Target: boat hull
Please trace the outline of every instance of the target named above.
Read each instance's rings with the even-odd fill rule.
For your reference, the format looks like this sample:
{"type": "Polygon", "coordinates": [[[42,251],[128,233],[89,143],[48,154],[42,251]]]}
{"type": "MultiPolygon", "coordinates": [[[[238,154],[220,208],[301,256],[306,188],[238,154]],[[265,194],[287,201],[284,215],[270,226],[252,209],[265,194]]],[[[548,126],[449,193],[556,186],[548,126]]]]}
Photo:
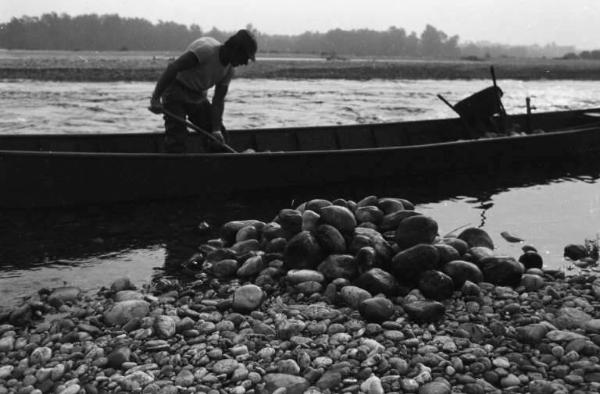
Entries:
{"type": "Polygon", "coordinates": [[[555,132],[506,137],[372,148],[224,154],[210,154],[202,153],[175,155],[160,153],[132,153],[0,150],[0,184],[3,190],[0,196],[0,207],[39,207],[165,199],[195,196],[215,196],[247,191],[265,190],[303,186],[327,185],[367,179],[396,177],[403,180],[419,177],[470,171],[487,172],[492,176],[497,171],[508,169],[516,170],[525,163],[543,164],[548,161],[579,159],[600,151],[600,126],[591,125],[555,132]]]}

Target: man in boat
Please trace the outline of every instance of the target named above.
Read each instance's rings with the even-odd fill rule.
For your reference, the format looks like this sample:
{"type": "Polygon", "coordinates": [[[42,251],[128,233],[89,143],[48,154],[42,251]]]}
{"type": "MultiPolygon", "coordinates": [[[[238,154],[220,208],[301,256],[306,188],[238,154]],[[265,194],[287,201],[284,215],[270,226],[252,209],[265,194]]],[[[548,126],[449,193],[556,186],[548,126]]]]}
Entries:
{"type": "MultiPolygon", "coordinates": [[[[203,37],[196,40],[189,45],[184,54],[168,65],[159,78],[150,101],[150,111],[159,114],[163,112],[163,108],[179,118],[188,118],[193,124],[211,133],[220,141],[224,142],[222,120],[225,98],[231,80],[234,74],[234,68],[241,65],[247,65],[249,60],[254,61],[257,48],[256,40],[248,30],[242,29],[232,36],[223,44],[211,37],[203,37]],[[208,98],[207,91],[214,86],[212,104],[208,98]]],[[[186,149],[187,129],[184,123],[165,114],[165,150],[171,153],[183,153],[186,149]]]]}

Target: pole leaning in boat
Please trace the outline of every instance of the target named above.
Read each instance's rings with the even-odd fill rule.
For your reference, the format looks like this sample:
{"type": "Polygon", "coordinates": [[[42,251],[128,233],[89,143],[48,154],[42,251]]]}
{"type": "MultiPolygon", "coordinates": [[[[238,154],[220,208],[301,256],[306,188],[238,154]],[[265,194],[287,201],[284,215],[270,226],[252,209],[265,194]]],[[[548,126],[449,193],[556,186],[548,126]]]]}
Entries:
{"type": "Polygon", "coordinates": [[[162,112],[168,116],[182,123],[203,135],[213,142],[224,148],[227,152],[232,153],[239,153],[233,148],[224,142],[220,140],[214,136],[209,132],[199,127],[186,119],[174,114],[168,110],[162,107],[162,112]]]}

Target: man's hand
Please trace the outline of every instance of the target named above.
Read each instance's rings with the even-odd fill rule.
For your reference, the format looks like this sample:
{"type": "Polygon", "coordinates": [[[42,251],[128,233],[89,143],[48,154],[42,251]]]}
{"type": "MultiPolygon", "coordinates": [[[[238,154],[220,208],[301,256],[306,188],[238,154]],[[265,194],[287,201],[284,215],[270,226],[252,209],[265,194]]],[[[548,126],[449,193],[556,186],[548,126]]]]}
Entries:
{"type": "Polygon", "coordinates": [[[213,137],[219,141],[219,142],[224,143],[224,137],[221,131],[217,130],[212,132],[213,137]]]}
{"type": "Polygon", "coordinates": [[[163,107],[160,98],[158,98],[152,97],[150,101],[150,105],[148,109],[155,114],[159,114],[163,113],[163,107]]]}

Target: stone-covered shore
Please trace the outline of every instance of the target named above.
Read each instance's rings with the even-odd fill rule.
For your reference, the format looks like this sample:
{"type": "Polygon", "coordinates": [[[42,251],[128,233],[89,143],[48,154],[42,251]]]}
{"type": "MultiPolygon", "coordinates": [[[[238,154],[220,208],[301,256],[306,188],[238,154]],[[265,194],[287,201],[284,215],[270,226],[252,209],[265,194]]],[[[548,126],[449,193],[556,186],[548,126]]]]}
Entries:
{"type": "MultiPolygon", "coordinates": [[[[368,197],[359,201],[315,199],[279,212],[271,223],[247,219],[224,224],[218,237],[199,244],[197,254],[181,264],[189,280],[161,279],[137,289],[124,277],[97,292],[83,292],[77,287],[42,289],[21,305],[0,312],[0,393],[278,393],[503,393],[587,393],[600,391],[600,280],[590,275],[565,276],[561,271],[543,269],[542,258],[531,245],[524,245],[522,256],[496,256],[492,239],[485,231],[470,227],[455,235],[439,236],[436,220],[416,212],[408,199],[368,197]]],[[[586,245],[566,245],[565,256],[591,264],[597,258],[586,245]]]]}

